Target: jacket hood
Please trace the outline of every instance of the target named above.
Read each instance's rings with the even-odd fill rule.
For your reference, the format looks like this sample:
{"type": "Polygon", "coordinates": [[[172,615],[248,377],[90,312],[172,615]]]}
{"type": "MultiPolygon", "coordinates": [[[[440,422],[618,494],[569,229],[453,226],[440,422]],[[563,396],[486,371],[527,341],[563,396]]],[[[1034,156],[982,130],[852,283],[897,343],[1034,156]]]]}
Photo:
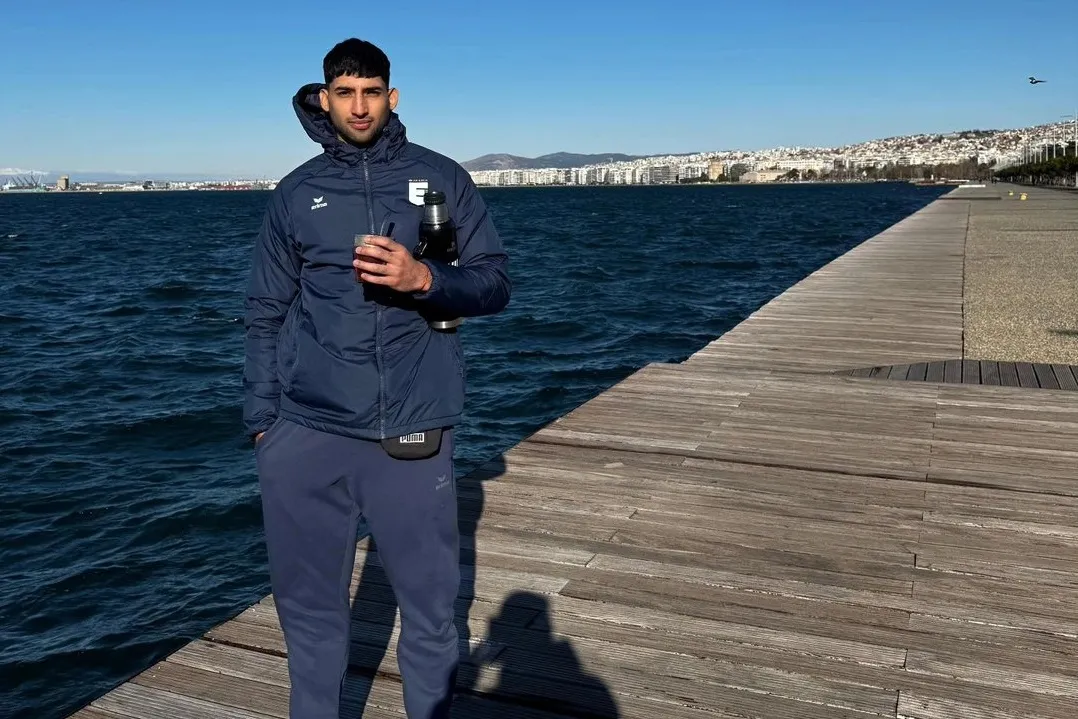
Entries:
{"type": "Polygon", "coordinates": [[[303,128],[311,139],[322,146],[327,154],[345,164],[358,164],[362,162],[364,149],[370,161],[388,161],[394,159],[407,142],[406,129],[395,112],[391,112],[389,121],[376,140],[366,148],[357,147],[340,139],[326,112],[322,110],[319,98],[320,90],[325,87],[324,83],[310,83],[300,88],[293,97],[293,108],[303,128]]]}

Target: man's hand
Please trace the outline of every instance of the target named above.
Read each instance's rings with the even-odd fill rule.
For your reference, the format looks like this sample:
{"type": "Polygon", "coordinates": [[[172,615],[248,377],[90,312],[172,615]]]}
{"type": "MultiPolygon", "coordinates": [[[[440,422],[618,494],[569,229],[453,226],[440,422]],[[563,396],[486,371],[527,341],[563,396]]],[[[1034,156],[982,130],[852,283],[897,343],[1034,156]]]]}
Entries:
{"type": "Polygon", "coordinates": [[[260,441],[265,433],[265,431],[261,432],[260,432],[255,435],[254,440],[255,446],[260,441]]]}
{"type": "Polygon", "coordinates": [[[360,271],[359,279],[374,284],[383,285],[400,292],[425,292],[430,289],[432,278],[429,268],[424,264],[414,259],[406,248],[388,237],[368,235],[364,244],[355,248],[355,258],[352,265],[360,271]]]}

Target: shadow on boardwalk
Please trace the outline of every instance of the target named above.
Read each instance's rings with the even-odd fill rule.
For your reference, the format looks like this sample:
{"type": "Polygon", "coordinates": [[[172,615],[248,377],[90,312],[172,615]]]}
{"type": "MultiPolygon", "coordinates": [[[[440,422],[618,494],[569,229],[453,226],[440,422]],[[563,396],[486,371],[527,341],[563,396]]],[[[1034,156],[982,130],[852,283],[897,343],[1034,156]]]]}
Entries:
{"type": "Polygon", "coordinates": [[[469,717],[478,715],[513,716],[516,707],[506,707],[502,702],[533,707],[567,717],[619,718],[618,708],[611,693],[600,679],[586,672],[570,642],[552,635],[548,600],[544,596],[532,592],[518,591],[510,594],[504,601],[501,614],[492,620],[488,637],[478,650],[494,655],[489,658],[473,654],[471,664],[500,668],[497,683],[489,692],[500,705],[488,701],[489,711],[471,712],[467,700],[462,701],[456,716],[469,717]],[[523,629],[506,616],[510,610],[534,612],[534,616],[523,629]]]}
{"type": "MultiPolygon", "coordinates": [[[[461,584],[456,603],[456,622],[462,653],[453,716],[490,718],[512,716],[528,707],[569,717],[612,718],[620,716],[612,695],[599,679],[586,674],[570,642],[552,635],[548,600],[543,595],[525,591],[511,592],[503,601],[485,637],[472,637],[469,620],[475,598],[476,532],[484,507],[484,483],[498,479],[505,471],[504,457],[500,457],[458,480],[461,584]],[[491,687],[492,676],[498,676],[495,685],[491,687]]],[[[372,678],[390,648],[397,606],[386,575],[379,563],[366,562],[353,600],[351,650],[340,719],[361,719],[371,693],[372,678]]],[[[381,667],[383,672],[399,680],[395,664],[381,667]]],[[[361,525],[360,539],[367,534],[361,525]]]]}

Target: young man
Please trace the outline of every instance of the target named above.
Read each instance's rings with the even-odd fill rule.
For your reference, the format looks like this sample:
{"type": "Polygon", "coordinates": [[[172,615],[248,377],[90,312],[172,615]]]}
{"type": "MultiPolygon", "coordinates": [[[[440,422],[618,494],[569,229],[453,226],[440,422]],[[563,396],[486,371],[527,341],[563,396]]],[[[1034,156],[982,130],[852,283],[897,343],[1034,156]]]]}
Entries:
{"type": "Polygon", "coordinates": [[[293,106],[306,132],[324,151],[284,177],[273,193],[256,243],[246,299],[245,429],[254,438],[273,594],[288,649],[291,719],[336,719],[349,650],[349,586],[355,556],[357,519],[362,515],[377,543],[378,555],[398,601],[402,626],[397,650],[407,713],[412,719],[447,716],[459,657],[453,607],[459,584],[457,510],[452,461],[454,425],[460,420],[464,399],[464,371],[459,335],[430,328],[428,316],[471,317],[501,312],[511,296],[506,254],[484,203],[467,173],[454,161],[410,142],[395,111],[399,92],[389,86],[389,61],[383,52],[368,42],[350,38],[334,47],[323,59],[325,84],[305,85],[294,97],[293,106]],[[444,191],[461,253],[457,265],[413,259],[425,190],[444,191]],[[433,441],[423,457],[404,459],[391,439],[409,436],[433,441]],[[358,235],[365,248],[353,247],[358,235]]]}

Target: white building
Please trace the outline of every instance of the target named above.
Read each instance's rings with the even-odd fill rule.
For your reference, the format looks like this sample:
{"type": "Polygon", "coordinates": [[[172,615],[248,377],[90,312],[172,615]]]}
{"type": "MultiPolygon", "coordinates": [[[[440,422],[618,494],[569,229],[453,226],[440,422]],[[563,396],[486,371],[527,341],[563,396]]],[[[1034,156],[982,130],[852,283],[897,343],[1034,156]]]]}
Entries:
{"type": "Polygon", "coordinates": [[[829,169],[833,166],[833,161],[828,159],[816,158],[807,159],[797,158],[779,160],[774,164],[778,169],[787,170],[795,169],[804,172],[811,170],[819,172],[829,169]]]}
{"type": "Polygon", "coordinates": [[[681,165],[678,169],[678,178],[682,180],[687,179],[695,179],[708,176],[708,163],[702,162],[695,162],[681,165]]]}

